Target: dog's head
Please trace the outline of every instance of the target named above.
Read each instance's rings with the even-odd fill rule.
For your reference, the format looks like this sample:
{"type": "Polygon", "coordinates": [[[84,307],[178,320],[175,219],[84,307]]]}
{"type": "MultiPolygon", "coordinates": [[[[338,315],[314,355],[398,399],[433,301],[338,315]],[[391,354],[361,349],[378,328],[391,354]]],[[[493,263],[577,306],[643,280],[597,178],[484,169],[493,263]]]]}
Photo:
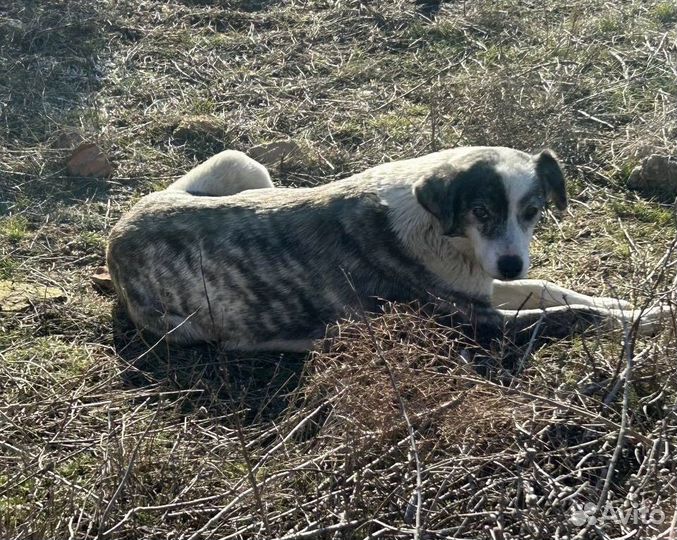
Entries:
{"type": "Polygon", "coordinates": [[[496,279],[509,280],[525,277],[529,266],[529,245],[536,225],[546,204],[551,202],[562,211],[567,205],[564,177],[556,156],[548,149],[535,156],[507,148],[477,148],[450,153],[450,161],[413,185],[414,194],[420,204],[439,221],[441,234],[451,237],[463,237],[469,241],[475,257],[485,272],[496,279]]]}

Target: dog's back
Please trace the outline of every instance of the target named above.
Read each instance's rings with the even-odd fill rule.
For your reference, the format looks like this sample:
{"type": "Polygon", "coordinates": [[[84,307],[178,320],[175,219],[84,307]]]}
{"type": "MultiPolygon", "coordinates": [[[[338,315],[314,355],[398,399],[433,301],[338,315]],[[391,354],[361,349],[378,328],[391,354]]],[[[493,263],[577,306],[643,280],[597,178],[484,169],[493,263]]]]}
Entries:
{"type": "Polygon", "coordinates": [[[167,333],[177,341],[220,341],[233,348],[246,348],[260,343],[322,338],[326,322],[339,319],[361,299],[368,310],[376,308],[368,302],[377,297],[407,301],[423,297],[427,286],[435,287],[436,278],[404,253],[389,229],[386,208],[376,198],[367,196],[349,182],[337,182],[331,185],[300,189],[280,188],[250,191],[226,197],[197,197],[175,190],[158,192],[147,196],[114,228],[109,242],[108,259],[110,272],[119,294],[135,324],[160,335],[167,333]]]}

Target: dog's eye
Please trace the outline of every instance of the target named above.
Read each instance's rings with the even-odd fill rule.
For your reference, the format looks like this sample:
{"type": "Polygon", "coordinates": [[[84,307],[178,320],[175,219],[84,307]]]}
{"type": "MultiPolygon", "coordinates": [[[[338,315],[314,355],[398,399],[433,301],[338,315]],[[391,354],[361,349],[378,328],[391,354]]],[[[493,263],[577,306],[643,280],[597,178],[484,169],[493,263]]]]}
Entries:
{"type": "Polygon", "coordinates": [[[472,210],[473,215],[481,222],[486,221],[489,219],[490,215],[488,211],[485,207],[481,206],[477,206],[479,207],[474,207],[472,210]]]}
{"type": "Polygon", "coordinates": [[[523,215],[526,221],[530,221],[534,219],[537,215],[539,211],[538,207],[533,206],[532,207],[528,207],[525,211],[523,215]]]}

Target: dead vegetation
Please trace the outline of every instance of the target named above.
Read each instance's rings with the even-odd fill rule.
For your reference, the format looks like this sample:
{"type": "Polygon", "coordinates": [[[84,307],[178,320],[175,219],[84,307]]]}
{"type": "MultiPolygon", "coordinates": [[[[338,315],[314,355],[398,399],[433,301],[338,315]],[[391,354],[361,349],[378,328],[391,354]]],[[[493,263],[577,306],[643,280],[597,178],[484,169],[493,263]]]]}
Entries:
{"type": "Polygon", "coordinates": [[[402,305],[372,320],[340,323],[340,336],[312,357],[235,355],[211,346],[179,350],[144,340],[113,314],[114,300],[95,291],[88,276],[102,263],[107,230],[139,196],[165,184],[215,152],[290,139],[300,145],[300,156],[270,168],[279,185],[310,185],[335,179],[378,163],[460,144],[503,144],[531,151],[551,145],[566,162],[572,206],[564,220],[546,219],[534,246],[534,274],[589,293],[632,299],[640,305],[673,300],[676,262],[670,247],[676,235],[672,208],[625,189],[627,176],[650,153],[676,154],[677,9],[672,1],[528,3],[519,1],[416,3],[220,1],[45,1],[18,2],[0,9],[0,279],[61,288],[67,301],[36,302],[21,312],[0,312],[0,537],[9,539],[256,538],[674,538],[677,512],[677,345],[674,324],[652,339],[592,334],[534,352],[516,376],[481,377],[464,361],[463,346],[448,329],[402,305]],[[68,147],[62,139],[74,131],[104,150],[114,168],[111,179],[83,179],[67,174],[68,147]]]}

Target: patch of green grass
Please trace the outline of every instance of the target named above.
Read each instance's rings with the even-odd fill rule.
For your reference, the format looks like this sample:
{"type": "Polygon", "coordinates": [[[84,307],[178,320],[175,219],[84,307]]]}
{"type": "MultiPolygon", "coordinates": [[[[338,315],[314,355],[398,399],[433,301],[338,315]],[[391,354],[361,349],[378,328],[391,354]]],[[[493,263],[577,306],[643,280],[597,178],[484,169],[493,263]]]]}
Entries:
{"type": "Polygon", "coordinates": [[[87,250],[100,251],[104,249],[106,245],[106,240],[105,236],[99,233],[91,231],[83,231],[79,236],[79,243],[81,247],[87,250]]]}
{"type": "Polygon", "coordinates": [[[422,105],[411,105],[402,108],[394,112],[380,115],[373,118],[369,121],[369,126],[374,129],[381,132],[390,138],[404,140],[412,136],[416,132],[420,131],[423,122],[428,111],[428,108],[422,105]]]}
{"type": "Polygon", "coordinates": [[[407,28],[406,35],[413,41],[418,39],[423,40],[424,45],[431,45],[449,47],[461,47],[467,44],[467,38],[461,26],[457,21],[441,19],[432,24],[420,20],[416,21],[407,28]]]}
{"type": "Polygon", "coordinates": [[[0,279],[10,279],[15,278],[20,265],[18,261],[8,256],[3,255],[0,259],[0,279]]]}
{"type": "MultiPolygon", "coordinates": [[[[633,121],[638,113],[651,113],[656,108],[655,97],[662,94],[671,95],[677,91],[677,79],[672,75],[658,73],[646,80],[632,80],[626,85],[619,87],[608,92],[607,103],[613,110],[618,111],[614,120],[618,123],[625,123],[633,121]]],[[[615,69],[618,64],[608,63],[607,69],[615,69]]],[[[628,163],[636,162],[631,158],[628,163]]]]}
{"type": "Polygon", "coordinates": [[[661,2],[654,6],[651,15],[655,19],[661,23],[666,24],[677,22],[677,4],[673,1],[664,1],[666,2],[661,2]]]}
{"type": "Polygon", "coordinates": [[[620,185],[625,185],[627,182],[635,167],[640,163],[638,159],[629,159],[620,164],[619,170],[613,174],[614,178],[619,181],[620,185]]]}
{"type": "Polygon", "coordinates": [[[370,126],[376,129],[385,131],[392,136],[404,135],[412,126],[410,119],[405,116],[402,116],[398,114],[385,114],[374,118],[369,122],[370,126]]]}
{"type": "Polygon", "coordinates": [[[100,465],[95,457],[89,454],[82,453],[65,462],[58,467],[58,473],[67,479],[77,481],[82,478],[90,475],[93,469],[97,469],[100,465]]]}
{"type": "Polygon", "coordinates": [[[383,61],[379,59],[364,57],[362,53],[358,51],[352,56],[336,70],[330,69],[327,74],[333,77],[333,84],[339,87],[345,86],[348,87],[354,87],[366,84],[377,74],[382,76],[384,67],[382,67],[383,61]]]}
{"type": "Polygon", "coordinates": [[[571,358],[579,358],[585,354],[585,348],[582,336],[576,336],[571,338],[569,342],[567,342],[566,347],[557,347],[557,351],[560,355],[557,361],[550,359],[550,363],[561,366],[562,376],[564,383],[571,388],[575,388],[586,370],[587,366],[580,362],[571,362],[571,358]]]}
{"type": "Polygon", "coordinates": [[[674,219],[671,211],[662,207],[643,201],[613,200],[610,205],[611,211],[618,217],[625,219],[634,219],[640,222],[664,227],[668,227],[674,223],[674,219]]]}
{"type": "Polygon", "coordinates": [[[16,215],[5,218],[0,221],[0,237],[12,242],[17,242],[22,240],[29,234],[29,224],[27,219],[21,215],[16,215]]]}
{"type": "Polygon", "coordinates": [[[612,33],[619,32],[623,29],[624,23],[623,18],[616,14],[610,15],[612,14],[601,17],[597,22],[597,28],[600,32],[605,33],[612,33]]]}
{"type": "Polygon", "coordinates": [[[216,105],[212,99],[208,97],[199,97],[194,99],[190,104],[193,114],[213,114],[216,110],[216,105]]]}
{"type": "MultiPolygon", "coordinates": [[[[622,228],[620,228],[614,220],[610,222],[608,226],[597,230],[595,236],[589,239],[588,253],[594,254],[606,261],[613,261],[620,270],[622,262],[630,260],[632,253],[632,248],[622,228]]],[[[636,239],[644,236],[644,233],[639,234],[638,227],[633,227],[631,231],[629,227],[624,227],[632,239],[636,239]]]]}
{"type": "MultiPolygon", "coordinates": [[[[31,494],[35,485],[34,479],[29,479],[17,485],[7,492],[0,496],[0,531],[4,528],[9,529],[23,523],[32,510],[31,499],[31,494]]],[[[0,473],[0,487],[6,486],[10,482],[15,483],[17,479],[0,473]]]]}
{"type": "Polygon", "coordinates": [[[92,355],[83,347],[76,343],[69,342],[58,336],[40,336],[27,343],[23,347],[14,349],[4,354],[4,359],[8,366],[21,366],[23,375],[27,380],[34,376],[41,377],[46,373],[51,380],[62,382],[80,377],[88,371],[93,361],[92,355]]]}
{"type": "Polygon", "coordinates": [[[366,137],[365,127],[362,123],[352,119],[349,119],[332,128],[332,135],[335,140],[345,146],[357,146],[363,143],[366,137]]]}
{"type": "Polygon", "coordinates": [[[502,44],[498,44],[487,47],[482,56],[487,64],[497,64],[504,65],[513,63],[518,58],[520,51],[518,47],[509,46],[505,46],[502,44]]]}

